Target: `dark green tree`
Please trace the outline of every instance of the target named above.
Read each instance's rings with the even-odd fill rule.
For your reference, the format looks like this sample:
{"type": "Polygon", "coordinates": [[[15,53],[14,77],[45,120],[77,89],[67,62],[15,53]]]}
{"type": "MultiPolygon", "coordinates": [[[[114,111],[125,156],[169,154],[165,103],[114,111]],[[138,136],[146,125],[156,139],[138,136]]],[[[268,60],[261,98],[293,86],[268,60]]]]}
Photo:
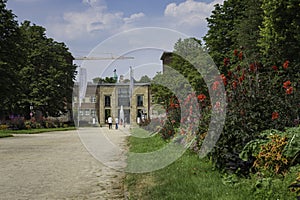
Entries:
{"type": "Polygon", "coordinates": [[[299,1],[295,0],[263,0],[262,7],[264,12],[263,23],[260,33],[259,45],[264,56],[266,63],[272,65],[277,65],[281,64],[283,60],[288,60],[292,63],[299,63],[300,59],[300,8],[299,1]]]}
{"type": "Polygon", "coordinates": [[[259,62],[261,57],[260,49],[258,45],[258,41],[260,37],[260,26],[262,25],[263,15],[263,11],[261,7],[262,3],[262,0],[249,0],[244,2],[245,4],[245,10],[243,14],[243,17],[238,21],[235,29],[237,33],[237,44],[236,49],[240,47],[241,46],[247,61],[254,62],[254,61],[259,62]]]}
{"type": "Polygon", "coordinates": [[[237,37],[238,33],[236,27],[241,22],[244,17],[245,5],[245,0],[226,0],[223,5],[216,4],[211,16],[207,20],[209,29],[207,33],[203,39],[204,39],[208,52],[215,62],[217,66],[223,66],[223,61],[225,57],[229,57],[232,52],[232,50],[238,47],[238,42],[237,37]]]}
{"type": "Polygon", "coordinates": [[[18,74],[23,58],[22,50],[19,48],[20,38],[20,34],[18,24],[16,20],[14,15],[11,10],[7,10],[6,5],[7,0],[0,0],[0,86],[1,90],[0,95],[0,116],[4,117],[11,113],[13,113],[17,110],[17,106],[18,98],[20,92],[19,83],[20,78],[18,74]]]}
{"type": "Polygon", "coordinates": [[[143,75],[145,76],[142,76],[138,82],[141,83],[150,83],[151,81],[151,77],[150,79],[147,75],[143,75]]]}
{"type": "Polygon", "coordinates": [[[21,82],[23,89],[20,108],[23,112],[22,114],[25,115],[29,112],[30,105],[33,105],[34,109],[41,111],[44,115],[57,116],[66,113],[71,102],[73,85],[76,71],[76,66],[71,63],[73,58],[64,43],[59,43],[50,38],[46,37],[44,28],[36,25],[31,25],[30,21],[25,21],[20,28],[22,36],[22,47],[26,50],[25,61],[22,68],[19,73],[21,78],[21,82]]]}

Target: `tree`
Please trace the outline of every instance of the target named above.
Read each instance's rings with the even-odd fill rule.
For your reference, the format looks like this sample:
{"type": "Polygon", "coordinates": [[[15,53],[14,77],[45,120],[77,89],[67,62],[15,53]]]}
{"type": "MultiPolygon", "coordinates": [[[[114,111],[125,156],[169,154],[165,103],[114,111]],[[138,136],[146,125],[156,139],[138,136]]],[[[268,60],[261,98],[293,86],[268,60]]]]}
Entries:
{"type": "Polygon", "coordinates": [[[6,10],[6,0],[0,0],[0,55],[0,75],[1,73],[0,84],[1,89],[0,98],[0,105],[1,109],[0,112],[0,116],[6,116],[11,113],[17,110],[16,105],[18,99],[18,95],[20,91],[19,84],[20,77],[18,75],[18,71],[21,65],[23,57],[22,55],[23,51],[19,48],[20,36],[19,27],[14,15],[11,10],[6,10]]]}
{"type": "Polygon", "coordinates": [[[22,48],[26,49],[25,61],[22,68],[19,73],[21,78],[21,84],[23,88],[22,98],[20,100],[20,108],[23,112],[22,115],[28,115],[30,105],[32,105],[35,110],[39,110],[45,115],[58,116],[67,112],[68,110],[68,106],[72,100],[73,82],[74,84],[76,66],[71,63],[73,58],[64,43],[59,43],[50,38],[46,37],[44,28],[36,25],[31,25],[29,21],[25,21],[20,28],[22,36],[22,48]]]}
{"type": "Polygon", "coordinates": [[[116,83],[116,79],[113,77],[107,77],[103,78],[99,77],[97,77],[93,79],[93,83],[95,84],[104,83],[116,83]]]}
{"type": "Polygon", "coordinates": [[[259,45],[264,56],[265,60],[268,64],[276,65],[280,64],[283,60],[287,60],[293,63],[300,63],[300,10],[299,1],[291,0],[263,0],[262,7],[264,12],[263,23],[260,33],[259,45]]]}
{"type": "Polygon", "coordinates": [[[222,66],[224,57],[229,57],[232,50],[238,46],[237,38],[237,34],[236,27],[243,18],[243,13],[245,9],[245,0],[226,0],[223,5],[216,4],[211,16],[207,20],[209,29],[207,33],[204,38],[205,44],[210,55],[215,62],[217,66],[222,66]]]}
{"type": "Polygon", "coordinates": [[[263,16],[263,11],[261,7],[262,3],[262,0],[249,0],[244,2],[245,4],[245,10],[243,13],[243,18],[240,19],[236,26],[237,38],[237,46],[234,48],[242,47],[243,52],[246,57],[248,61],[260,61],[261,56],[260,49],[258,45],[258,41],[260,37],[260,28],[262,24],[263,16]]]}
{"type": "Polygon", "coordinates": [[[147,75],[143,75],[145,76],[142,76],[138,82],[141,83],[150,83],[151,81],[151,80],[147,75]]]}

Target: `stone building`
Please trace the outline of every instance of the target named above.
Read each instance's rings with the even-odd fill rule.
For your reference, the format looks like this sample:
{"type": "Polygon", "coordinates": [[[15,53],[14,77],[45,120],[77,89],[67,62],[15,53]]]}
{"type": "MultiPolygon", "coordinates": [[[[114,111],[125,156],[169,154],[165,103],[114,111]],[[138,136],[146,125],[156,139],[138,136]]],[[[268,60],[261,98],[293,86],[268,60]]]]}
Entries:
{"type": "Polygon", "coordinates": [[[81,125],[86,124],[97,124],[104,125],[108,117],[111,116],[114,120],[117,116],[120,120],[120,115],[121,107],[123,110],[125,123],[129,124],[133,124],[144,119],[148,119],[149,115],[151,98],[150,93],[150,83],[135,83],[131,95],[130,88],[130,83],[100,83],[98,84],[88,83],[84,100],[82,100],[81,105],[79,105],[78,92],[78,85],[75,85],[73,101],[73,108],[75,115],[74,120],[78,122],[79,121],[81,125]],[[78,117],[76,119],[76,112],[78,117]]]}
{"type": "Polygon", "coordinates": [[[167,70],[165,69],[171,66],[170,65],[172,61],[172,57],[173,53],[171,52],[163,52],[163,54],[161,56],[160,60],[162,60],[162,71],[163,73],[167,70]]]}

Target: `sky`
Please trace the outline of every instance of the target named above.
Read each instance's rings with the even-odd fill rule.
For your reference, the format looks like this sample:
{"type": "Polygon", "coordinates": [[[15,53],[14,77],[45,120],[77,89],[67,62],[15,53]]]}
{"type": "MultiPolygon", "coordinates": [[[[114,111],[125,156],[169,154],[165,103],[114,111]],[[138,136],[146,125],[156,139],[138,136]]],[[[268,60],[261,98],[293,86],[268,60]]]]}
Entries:
{"type": "Polygon", "coordinates": [[[86,68],[88,72],[88,80],[101,76],[103,77],[112,75],[112,70],[117,69],[118,75],[122,74],[126,77],[129,73],[129,66],[133,66],[135,79],[139,79],[142,75],[154,76],[156,72],[161,71],[161,62],[160,57],[163,51],[172,51],[174,44],[179,38],[194,37],[200,39],[208,32],[206,18],[210,16],[215,4],[222,4],[224,0],[8,0],[7,6],[17,17],[18,22],[28,20],[35,24],[46,28],[46,35],[54,39],[59,42],[64,42],[67,46],[72,54],[76,58],[86,56],[100,58],[106,58],[112,55],[134,57],[134,59],[114,60],[98,60],[86,61],[75,60],[74,64],[86,68]]]}

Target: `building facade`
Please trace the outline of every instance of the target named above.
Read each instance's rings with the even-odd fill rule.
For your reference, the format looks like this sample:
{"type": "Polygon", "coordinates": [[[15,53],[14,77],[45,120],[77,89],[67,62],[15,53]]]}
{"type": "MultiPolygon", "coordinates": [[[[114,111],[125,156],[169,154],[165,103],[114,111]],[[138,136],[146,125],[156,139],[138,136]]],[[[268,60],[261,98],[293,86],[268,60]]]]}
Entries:
{"type": "Polygon", "coordinates": [[[135,83],[131,91],[130,83],[100,83],[98,84],[88,83],[85,96],[81,101],[81,105],[79,102],[78,93],[78,84],[75,86],[73,98],[73,105],[74,119],[79,125],[92,124],[96,125],[97,124],[104,125],[107,121],[107,120],[110,115],[113,119],[117,118],[121,119],[120,113],[124,113],[124,119],[121,120],[128,124],[133,124],[149,118],[150,104],[151,100],[150,91],[150,83],[135,83]]]}

